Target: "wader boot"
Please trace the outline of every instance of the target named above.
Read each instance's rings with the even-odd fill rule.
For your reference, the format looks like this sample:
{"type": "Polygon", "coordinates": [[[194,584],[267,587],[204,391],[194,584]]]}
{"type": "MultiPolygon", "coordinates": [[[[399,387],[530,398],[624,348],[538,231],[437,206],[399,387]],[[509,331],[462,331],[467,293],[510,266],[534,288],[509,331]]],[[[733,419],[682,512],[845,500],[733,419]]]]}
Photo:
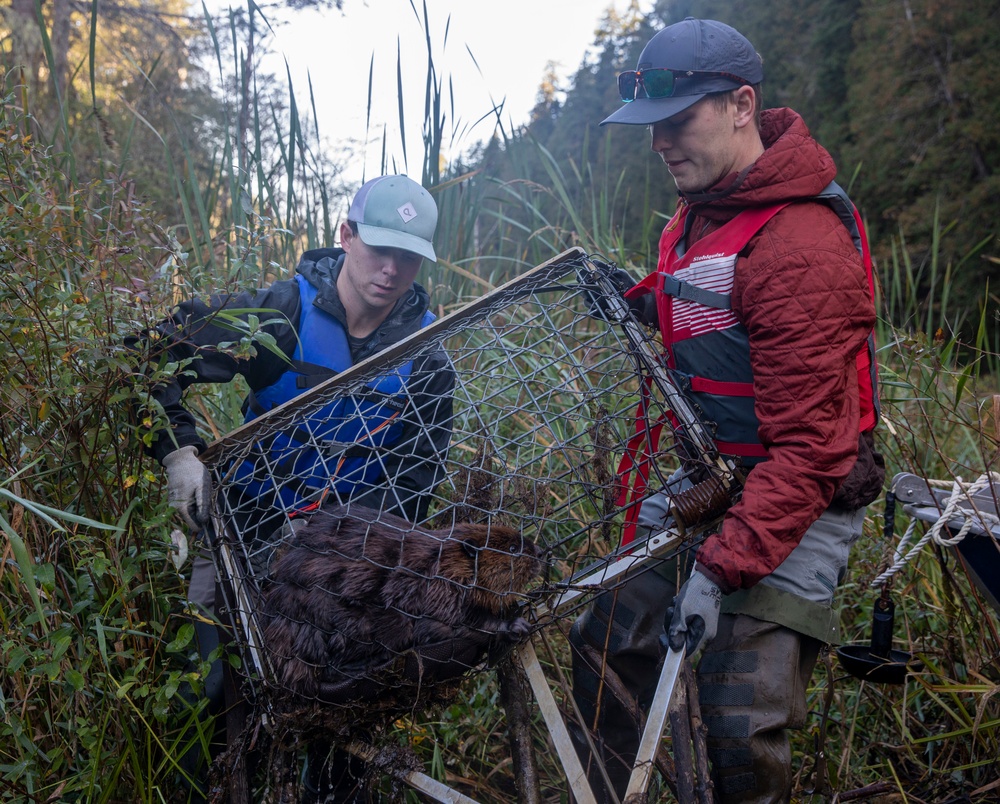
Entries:
{"type": "MultiPolygon", "coordinates": [[[[822,643],[838,642],[838,616],[831,606],[835,590],[845,577],[850,548],[863,533],[865,509],[845,510],[833,505],[810,526],[793,552],[766,578],[752,588],[731,593],[723,599],[718,634],[704,650],[698,670],[699,698],[704,720],[709,729],[708,742],[717,802],[781,802],[789,800],[792,776],[790,750],[785,729],[804,727],[806,716],[805,692],[822,643]]],[[[601,668],[590,669],[582,659],[582,647],[589,646],[601,657],[607,642],[607,663],[646,710],[658,679],[664,616],[672,604],[678,579],[689,576],[691,556],[686,555],[628,581],[619,591],[602,594],[575,623],[570,634],[573,662],[574,694],[588,727],[599,734],[595,741],[619,796],[626,790],[632,764],[641,736],[632,719],[605,688],[598,701],[601,668]]],[[[654,532],[670,525],[669,494],[655,494],[643,502],[639,512],[640,533],[654,532]]],[[[610,800],[578,726],[571,726],[571,733],[599,802],[610,800]]],[[[684,489],[686,480],[676,473],[669,482],[666,492],[684,489]]]]}
{"type": "Polygon", "coordinates": [[[676,591],[675,566],[672,562],[667,570],[646,570],[617,589],[602,593],[573,625],[569,636],[572,651],[573,693],[586,726],[593,736],[599,759],[592,756],[579,725],[571,722],[570,732],[598,802],[611,802],[596,761],[602,761],[619,798],[624,795],[641,738],[635,718],[602,683],[600,662],[602,656],[645,711],[651,703],[658,677],[658,669],[664,650],[660,641],[665,613],[672,603],[676,591]],[[587,657],[594,657],[598,666],[592,664],[587,657]]]}
{"type": "Polygon", "coordinates": [[[789,802],[792,782],[791,755],[786,729],[804,727],[807,715],[806,690],[821,645],[820,641],[779,625],[744,615],[721,614],[717,637],[706,647],[698,668],[699,700],[703,719],[708,729],[707,741],[716,798],[718,804],[789,802]]]}
{"type": "Polygon", "coordinates": [[[353,755],[322,740],[317,740],[309,743],[299,804],[365,804],[372,800],[366,786],[366,763],[353,755]]]}
{"type": "MultiPolygon", "coordinates": [[[[225,703],[222,659],[214,658],[200,692],[206,704],[199,716],[199,726],[190,726],[184,737],[190,744],[178,760],[181,772],[180,789],[188,791],[188,804],[198,804],[207,800],[209,766],[213,760],[225,747],[224,709],[225,703]],[[207,731],[211,724],[207,749],[199,738],[198,730],[207,731]]],[[[195,642],[201,662],[207,662],[220,645],[221,634],[213,619],[217,595],[215,569],[210,552],[203,542],[204,533],[196,533],[192,540],[195,547],[187,598],[195,634],[195,642]]],[[[193,708],[201,703],[189,684],[184,682],[179,689],[179,696],[193,708]]],[[[194,670],[196,666],[192,665],[186,669],[194,670]]]]}

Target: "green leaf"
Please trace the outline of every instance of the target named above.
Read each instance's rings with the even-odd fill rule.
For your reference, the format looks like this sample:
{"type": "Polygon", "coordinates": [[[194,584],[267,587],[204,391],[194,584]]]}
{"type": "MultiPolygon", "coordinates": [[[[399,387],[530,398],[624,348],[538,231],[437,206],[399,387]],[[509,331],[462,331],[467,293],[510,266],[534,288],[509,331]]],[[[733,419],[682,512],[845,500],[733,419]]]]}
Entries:
{"type": "Polygon", "coordinates": [[[25,586],[37,614],[39,623],[45,633],[49,633],[45,613],[42,607],[38,590],[35,584],[34,566],[23,540],[0,513],[0,526],[8,536],[20,573],[22,582],[25,586]]]}
{"type": "Polygon", "coordinates": [[[84,675],[75,669],[69,669],[65,671],[64,676],[65,680],[71,685],[76,692],[82,691],[86,685],[86,681],[84,675]]]}
{"type": "Polygon", "coordinates": [[[114,531],[120,530],[117,525],[103,523],[49,506],[39,503],[27,500],[10,492],[4,488],[0,486],[0,496],[18,504],[35,514],[52,526],[60,530],[65,530],[54,520],[61,519],[88,527],[114,531]]]}
{"type": "Polygon", "coordinates": [[[177,636],[174,640],[167,644],[166,649],[168,652],[175,653],[183,651],[191,642],[195,633],[194,625],[190,623],[184,623],[178,630],[177,636]]]}

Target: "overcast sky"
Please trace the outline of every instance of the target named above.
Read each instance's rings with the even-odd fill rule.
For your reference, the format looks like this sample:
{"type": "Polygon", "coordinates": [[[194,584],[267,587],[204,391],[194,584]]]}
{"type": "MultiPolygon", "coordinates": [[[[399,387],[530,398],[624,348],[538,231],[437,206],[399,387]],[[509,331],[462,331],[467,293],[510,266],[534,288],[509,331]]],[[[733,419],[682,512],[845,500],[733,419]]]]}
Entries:
{"type": "MultiPolygon", "coordinates": [[[[398,126],[397,39],[403,71],[409,175],[419,180],[423,150],[421,141],[427,57],[425,31],[408,0],[344,0],[344,12],[296,12],[290,23],[278,28],[272,46],[276,57],[267,67],[282,75],[287,60],[300,107],[308,103],[307,73],[311,76],[322,134],[333,147],[346,141],[367,142],[364,163],[351,170],[360,176],[364,167],[369,176],[378,174],[381,157],[383,124],[388,128],[387,138],[398,159],[402,156],[398,126]],[[374,53],[373,117],[365,134],[369,66],[374,53]]],[[[434,62],[440,75],[454,83],[455,117],[466,131],[445,155],[452,158],[493,133],[492,121],[467,130],[496,103],[504,102],[504,122],[526,123],[549,62],[555,62],[561,78],[573,74],[592,45],[597,27],[608,8],[625,9],[629,0],[505,0],[501,4],[475,0],[426,0],[434,62]]],[[[641,2],[642,11],[648,11],[652,2],[641,2]]],[[[596,118],[612,110],[595,110],[596,118]]],[[[215,0],[217,6],[227,7],[231,3],[215,0]]],[[[415,7],[422,12],[423,2],[416,0],[415,7]]]]}

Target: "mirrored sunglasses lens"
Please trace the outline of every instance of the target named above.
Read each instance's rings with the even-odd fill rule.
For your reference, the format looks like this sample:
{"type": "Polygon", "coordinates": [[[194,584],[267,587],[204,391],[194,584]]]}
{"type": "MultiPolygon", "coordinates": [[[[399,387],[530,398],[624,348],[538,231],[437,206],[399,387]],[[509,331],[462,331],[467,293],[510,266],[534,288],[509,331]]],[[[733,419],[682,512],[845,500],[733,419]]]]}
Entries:
{"type": "Polygon", "coordinates": [[[635,71],[627,71],[618,75],[618,87],[621,100],[625,102],[629,102],[635,99],[638,75],[635,71]]]}
{"type": "Polygon", "coordinates": [[[672,94],[674,87],[674,73],[668,69],[654,69],[642,73],[643,88],[647,97],[655,99],[668,97],[672,94]]]}

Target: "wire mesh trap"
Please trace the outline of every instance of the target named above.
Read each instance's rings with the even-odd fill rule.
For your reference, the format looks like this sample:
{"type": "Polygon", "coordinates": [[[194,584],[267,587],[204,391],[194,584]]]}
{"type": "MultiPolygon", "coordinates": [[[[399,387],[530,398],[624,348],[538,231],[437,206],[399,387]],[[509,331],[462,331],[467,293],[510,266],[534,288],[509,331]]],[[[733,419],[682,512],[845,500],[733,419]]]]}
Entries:
{"type": "Polygon", "coordinates": [[[445,697],[458,681],[557,618],[570,617],[598,591],[696,541],[700,530],[694,522],[668,552],[652,540],[619,548],[624,517],[666,482],[664,474],[680,464],[674,443],[655,445],[647,423],[665,420],[667,403],[656,384],[644,381],[633,360],[634,345],[618,325],[592,313],[602,292],[586,278],[596,265],[582,250],[572,249],[235,431],[205,452],[216,481],[213,551],[236,644],[243,654],[247,693],[262,710],[273,714],[315,702],[338,723],[340,737],[366,718],[387,718],[445,697]],[[642,464],[652,443],[656,448],[648,489],[624,487],[617,471],[623,455],[642,464]],[[640,400],[647,415],[636,418],[640,400]]]}

